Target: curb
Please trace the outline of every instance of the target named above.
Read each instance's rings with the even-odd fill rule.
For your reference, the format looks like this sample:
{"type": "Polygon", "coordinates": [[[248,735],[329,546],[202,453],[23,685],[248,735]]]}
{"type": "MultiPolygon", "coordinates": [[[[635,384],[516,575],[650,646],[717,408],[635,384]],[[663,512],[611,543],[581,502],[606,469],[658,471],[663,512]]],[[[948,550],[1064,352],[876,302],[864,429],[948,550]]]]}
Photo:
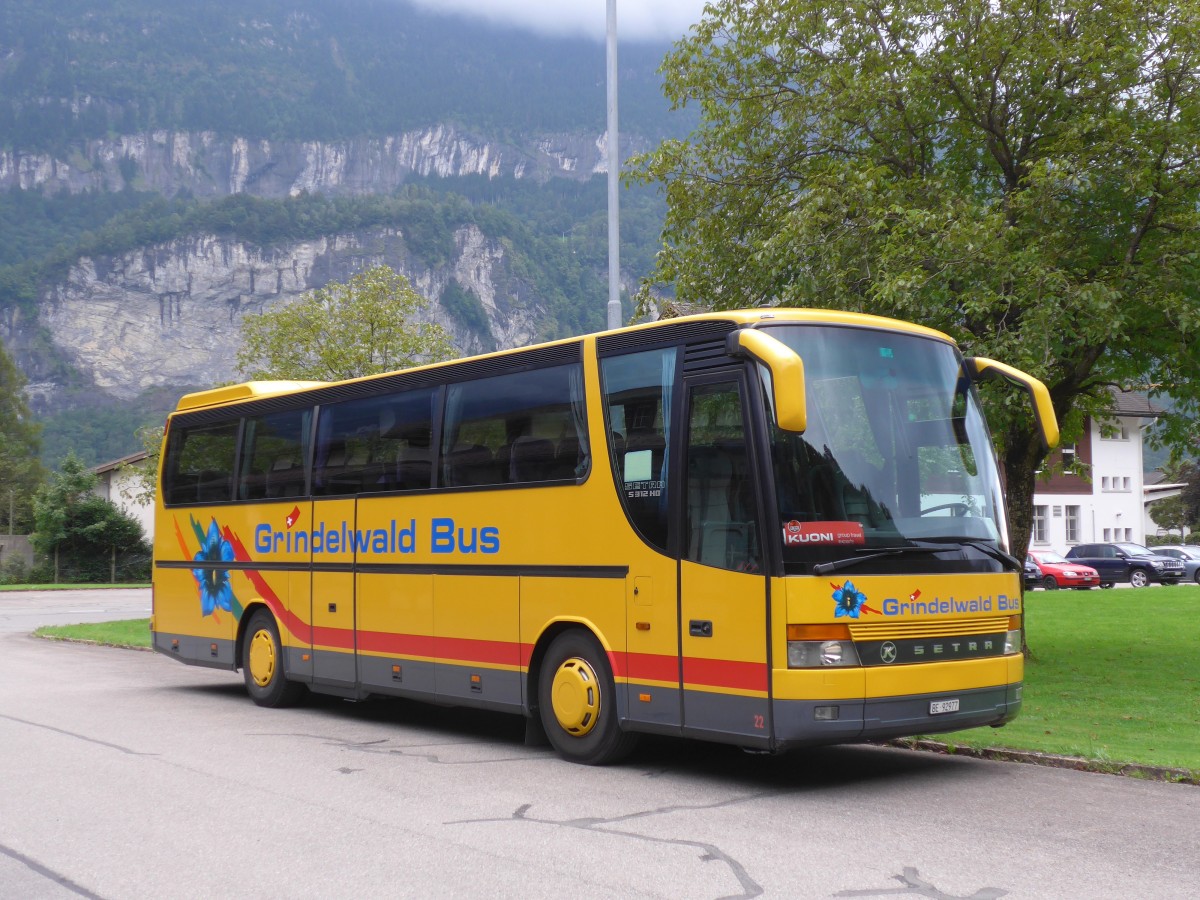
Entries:
{"type": "Polygon", "coordinates": [[[913,739],[896,739],[884,745],[905,749],[982,759],[1013,762],[1105,774],[1140,778],[1148,780],[1200,786],[1200,771],[1196,770],[1152,766],[1140,764],[1106,761],[1006,748],[977,748],[958,746],[936,741],[913,739]]]}

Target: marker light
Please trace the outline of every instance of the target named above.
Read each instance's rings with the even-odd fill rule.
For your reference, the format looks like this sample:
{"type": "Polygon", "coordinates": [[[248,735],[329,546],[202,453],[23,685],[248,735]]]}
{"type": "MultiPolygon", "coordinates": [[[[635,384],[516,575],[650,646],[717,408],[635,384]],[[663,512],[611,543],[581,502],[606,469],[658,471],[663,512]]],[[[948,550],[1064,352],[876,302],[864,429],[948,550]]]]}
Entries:
{"type": "Polygon", "coordinates": [[[1004,653],[1007,655],[1018,654],[1022,652],[1022,635],[1019,616],[1013,616],[1009,618],[1008,627],[1005,638],[1005,646],[1004,653]]]}

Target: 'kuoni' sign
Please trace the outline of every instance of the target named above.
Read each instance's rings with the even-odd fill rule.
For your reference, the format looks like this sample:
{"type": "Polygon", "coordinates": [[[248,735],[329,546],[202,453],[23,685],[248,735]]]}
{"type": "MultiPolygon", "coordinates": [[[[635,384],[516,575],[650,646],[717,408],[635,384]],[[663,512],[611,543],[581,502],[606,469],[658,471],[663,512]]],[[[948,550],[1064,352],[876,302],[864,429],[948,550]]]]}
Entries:
{"type": "Polygon", "coordinates": [[[837,521],[803,522],[793,520],[784,524],[783,531],[784,546],[797,546],[809,544],[838,545],[860,545],[865,543],[864,527],[858,522],[837,521]]]}

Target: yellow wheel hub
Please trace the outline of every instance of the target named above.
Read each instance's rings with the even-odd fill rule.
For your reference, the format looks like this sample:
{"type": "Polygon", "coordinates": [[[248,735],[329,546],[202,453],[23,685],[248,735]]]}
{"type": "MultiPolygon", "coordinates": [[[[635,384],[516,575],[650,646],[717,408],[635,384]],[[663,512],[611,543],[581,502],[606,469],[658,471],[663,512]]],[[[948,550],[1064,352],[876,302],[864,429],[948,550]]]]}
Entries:
{"type": "Polygon", "coordinates": [[[592,731],[598,721],[601,702],[599,680],[587,661],[579,658],[569,658],[560,665],[553,679],[551,697],[553,712],[558,723],[569,734],[580,737],[592,731]]]}
{"type": "Polygon", "coordinates": [[[265,688],[270,684],[275,675],[277,663],[277,653],[275,641],[273,635],[267,629],[261,629],[253,634],[250,640],[249,661],[250,675],[257,686],[265,688]]]}

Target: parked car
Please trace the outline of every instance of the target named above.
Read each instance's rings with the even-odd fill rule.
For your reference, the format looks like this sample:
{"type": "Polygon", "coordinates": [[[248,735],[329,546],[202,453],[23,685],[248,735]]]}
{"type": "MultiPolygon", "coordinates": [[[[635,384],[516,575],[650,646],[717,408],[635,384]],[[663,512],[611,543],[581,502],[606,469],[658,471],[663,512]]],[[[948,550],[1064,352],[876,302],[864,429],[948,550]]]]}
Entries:
{"type": "Polygon", "coordinates": [[[1023,580],[1024,586],[1027,590],[1041,585],[1042,579],[1041,571],[1031,557],[1027,556],[1024,565],[1023,580]]]}
{"type": "Polygon", "coordinates": [[[1047,590],[1055,590],[1061,587],[1087,590],[1100,585],[1100,576],[1096,569],[1088,565],[1068,559],[1053,551],[1037,550],[1030,550],[1028,555],[1041,572],[1040,584],[1047,590]]]}
{"type": "Polygon", "coordinates": [[[1170,556],[1180,560],[1184,566],[1186,579],[1200,583],[1200,546],[1192,545],[1162,545],[1153,548],[1154,552],[1166,556],[1170,556]]]}
{"type": "Polygon", "coordinates": [[[1143,587],[1153,582],[1176,585],[1184,576],[1184,567],[1181,561],[1172,557],[1158,555],[1144,546],[1129,542],[1079,544],[1071,548],[1065,556],[1068,560],[1090,566],[1098,571],[1102,587],[1112,587],[1117,581],[1128,581],[1133,587],[1143,587]]]}

